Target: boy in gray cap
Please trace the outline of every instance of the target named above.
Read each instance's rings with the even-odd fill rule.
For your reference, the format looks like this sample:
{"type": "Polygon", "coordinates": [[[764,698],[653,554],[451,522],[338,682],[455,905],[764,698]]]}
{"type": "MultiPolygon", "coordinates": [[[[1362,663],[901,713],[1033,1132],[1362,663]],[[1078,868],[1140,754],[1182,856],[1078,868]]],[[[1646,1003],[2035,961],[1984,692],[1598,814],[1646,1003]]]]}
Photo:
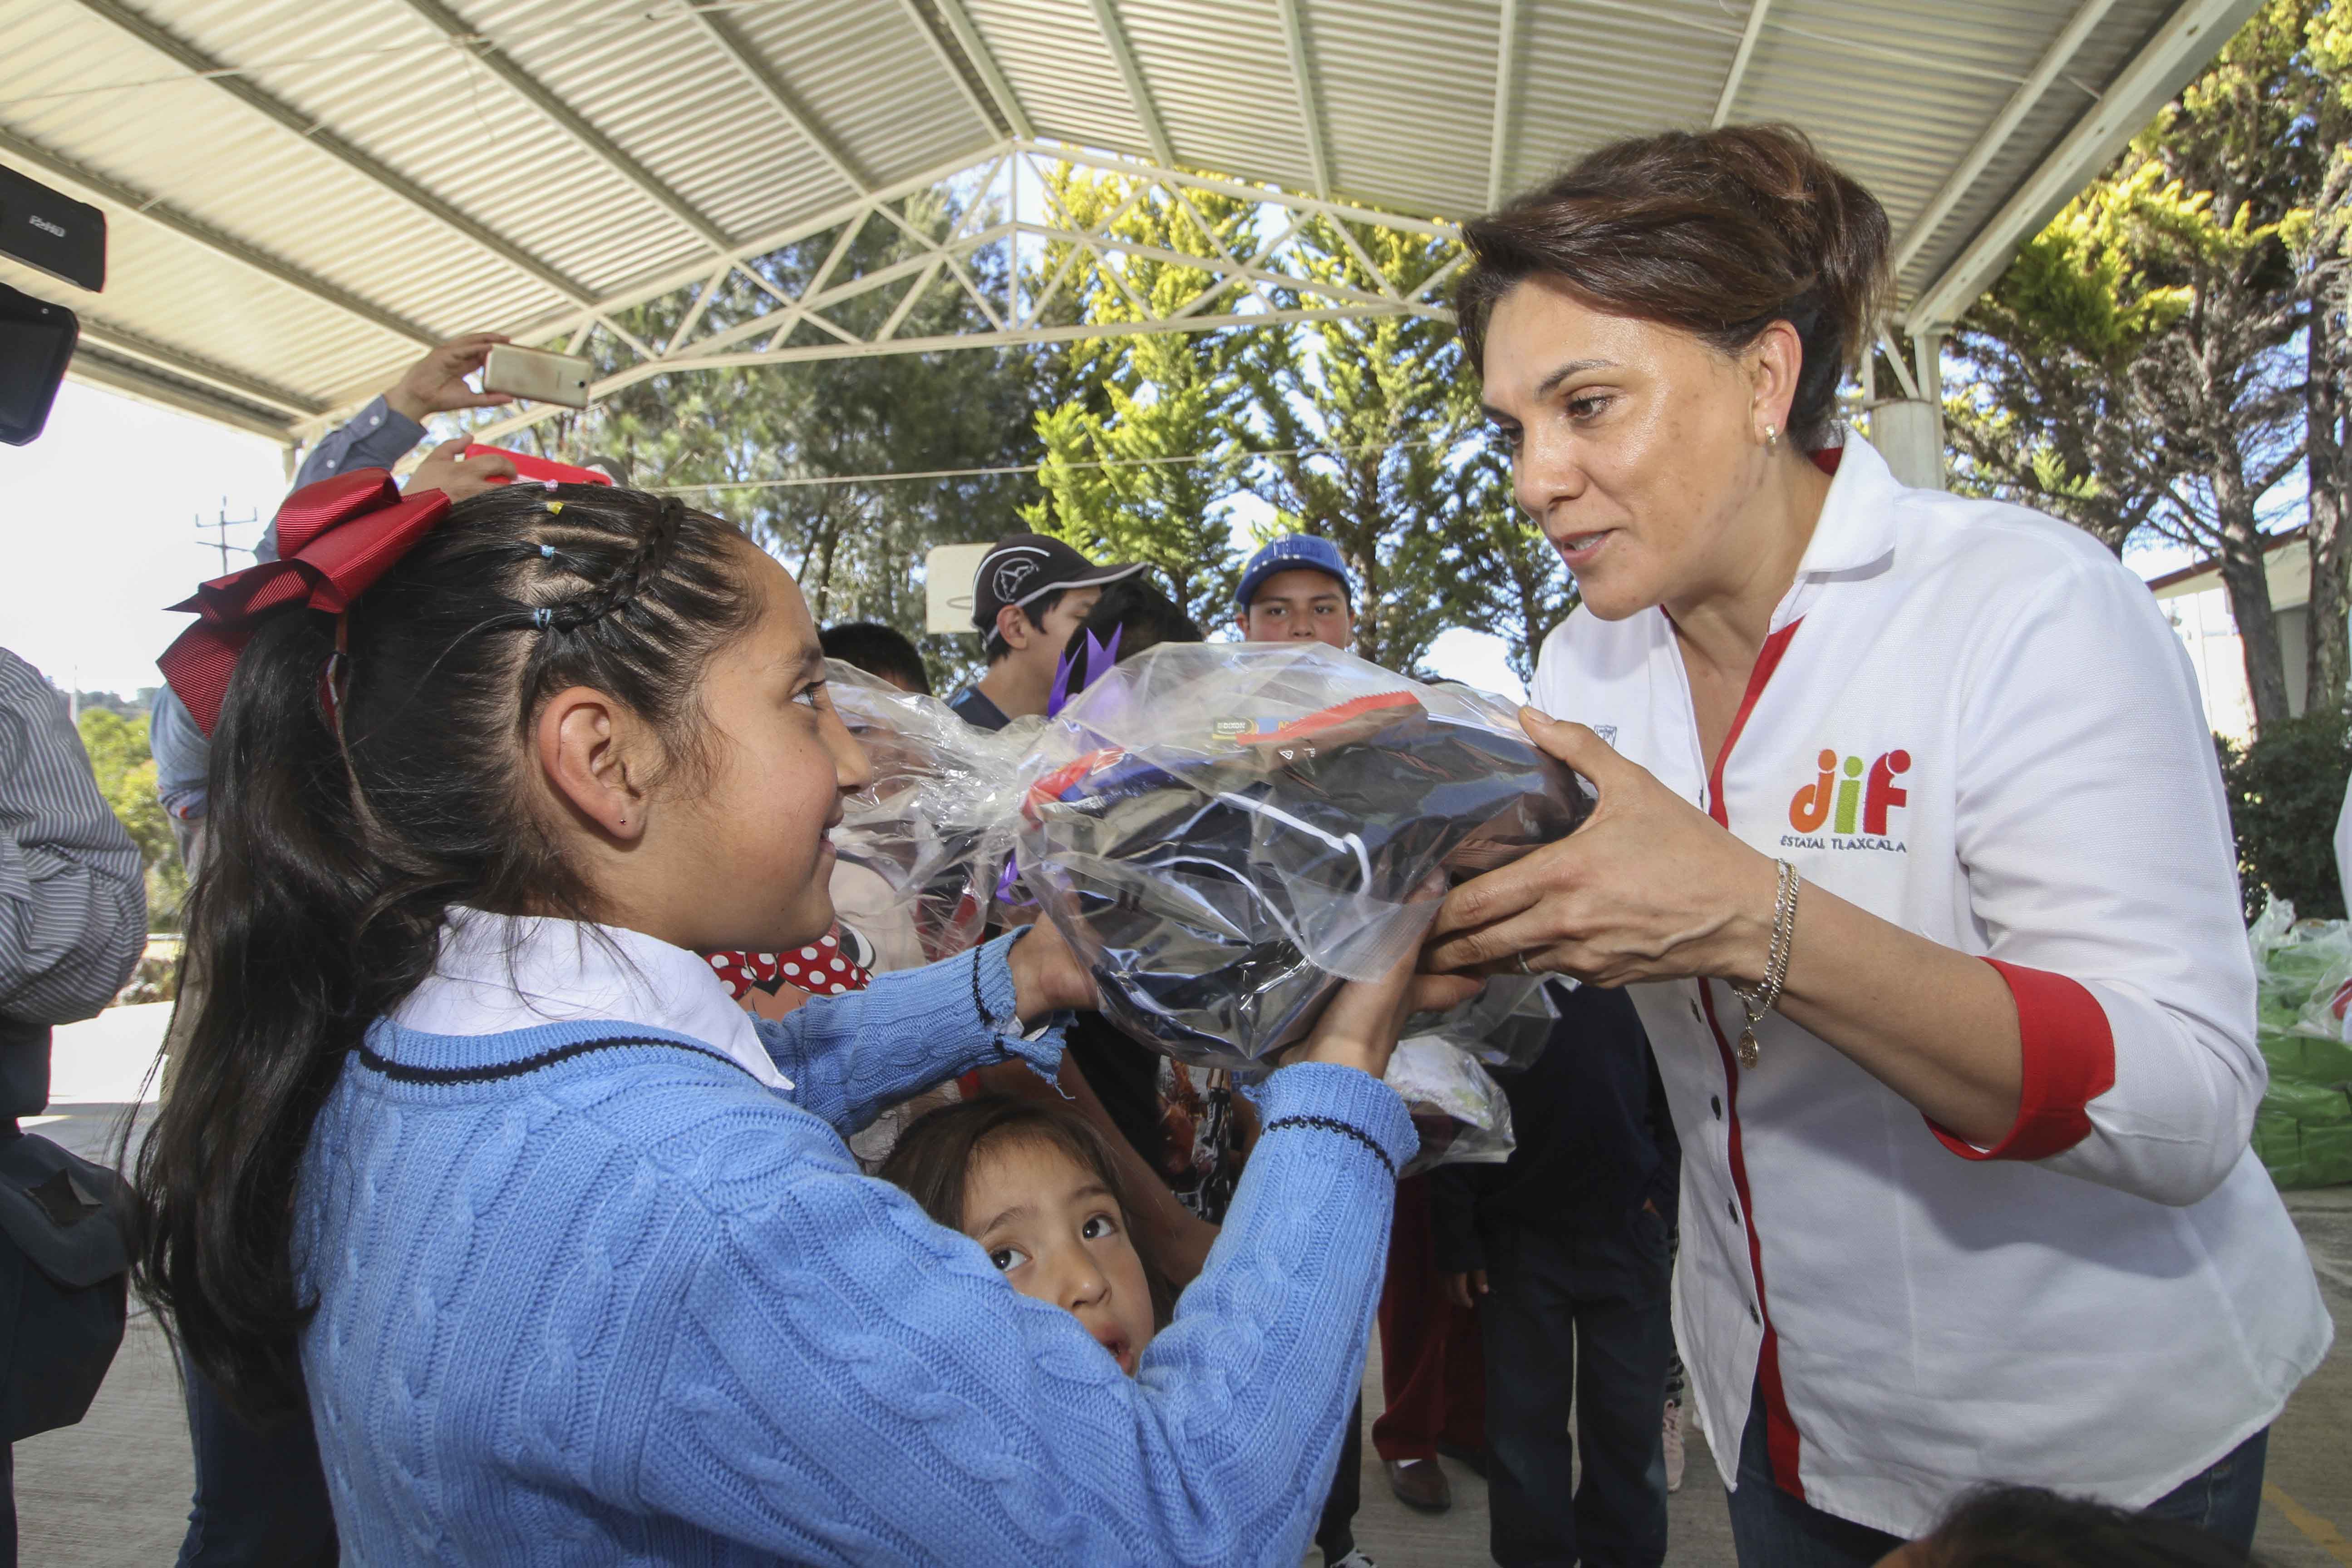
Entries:
{"type": "Polygon", "coordinates": [[[1143,562],[1098,566],[1065,542],[1033,532],[1003,537],[982,560],[974,576],[974,626],[982,633],[989,667],[982,679],[952,699],[948,705],[969,722],[986,731],[1000,730],[1014,717],[1045,714],[1059,659],[1067,641],[1108,584],[1145,570],[1143,562]]]}

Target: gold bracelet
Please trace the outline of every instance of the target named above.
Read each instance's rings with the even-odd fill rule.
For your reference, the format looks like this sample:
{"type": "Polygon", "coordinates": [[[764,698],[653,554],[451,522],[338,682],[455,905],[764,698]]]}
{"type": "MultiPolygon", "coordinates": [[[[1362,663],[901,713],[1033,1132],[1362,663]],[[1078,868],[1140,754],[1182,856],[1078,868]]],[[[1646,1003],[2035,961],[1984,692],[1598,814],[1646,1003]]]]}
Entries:
{"type": "Polygon", "coordinates": [[[1747,1019],[1737,1048],[1742,1067],[1752,1069],[1758,1066],[1760,1054],[1755,1028],[1763,1016],[1776,1007],[1786,978],[1792,945],[1800,879],[1792,863],[1779,859],[1775,912],[1763,982],[1752,988],[1733,984],[1731,988],[1742,1005],[1747,1019]]]}

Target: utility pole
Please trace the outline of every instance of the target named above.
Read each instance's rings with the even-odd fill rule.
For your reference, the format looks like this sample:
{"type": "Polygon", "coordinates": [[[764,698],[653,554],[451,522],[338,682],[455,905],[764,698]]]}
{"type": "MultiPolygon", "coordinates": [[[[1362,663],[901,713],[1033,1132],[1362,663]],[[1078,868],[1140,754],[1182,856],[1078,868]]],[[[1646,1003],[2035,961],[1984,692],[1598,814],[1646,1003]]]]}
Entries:
{"type": "Polygon", "coordinates": [[[194,523],[202,544],[218,550],[220,556],[220,575],[226,575],[231,569],[229,558],[232,552],[252,555],[255,547],[230,544],[228,530],[251,526],[259,521],[257,515],[240,520],[232,520],[226,515],[225,497],[215,521],[207,521],[198,517],[194,523]],[[214,535],[210,540],[202,538],[208,531],[214,535]]]}

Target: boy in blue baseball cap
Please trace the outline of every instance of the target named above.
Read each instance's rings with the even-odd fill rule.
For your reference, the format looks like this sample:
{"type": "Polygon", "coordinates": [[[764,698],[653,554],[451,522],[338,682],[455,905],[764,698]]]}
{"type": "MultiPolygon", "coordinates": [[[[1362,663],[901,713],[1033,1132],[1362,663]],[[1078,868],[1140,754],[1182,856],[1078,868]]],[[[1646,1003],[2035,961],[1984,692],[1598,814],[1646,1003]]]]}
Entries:
{"type": "MultiPolygon", "coordinates": [[[[1266,544],[1249,559],[1236,595],[1237,626],[1246,641],[1315,640],[1346,652],[1353,649],[1352,582],[1343,556],[1332,541],[1308,534],[1289,534],[1266,544]]],[[[1351,1526],[1360,1503],[1361,1400],[1348,1418],[1339,1461],[1314,1537],[1326,1563],[1337,1568],[1370,1568],[1370,1559],[1356,1548],[1351,1526]]]]}
{"type": "Polygon", "coordinates": [[[1353,649],[1352,583],[1341,552],[1331,541],[1313,535],[1291,533],[1264,546],[1248,562],[1237,590],[1237,625],[1245,641],[1318,640],[1342,651],[1353,649]]]}

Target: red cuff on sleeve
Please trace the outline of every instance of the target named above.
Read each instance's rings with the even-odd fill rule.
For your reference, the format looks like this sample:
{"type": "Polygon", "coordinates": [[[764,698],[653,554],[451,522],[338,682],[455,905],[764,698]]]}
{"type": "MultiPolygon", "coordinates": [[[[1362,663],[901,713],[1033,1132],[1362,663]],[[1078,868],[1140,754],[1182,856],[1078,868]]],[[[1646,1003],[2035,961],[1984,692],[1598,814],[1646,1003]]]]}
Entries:
{"type": "Polygon", "coordinates": [[[1987,959],[2011,989],[2019,1015],[2022,1049],[2021,1105],[2017,1120],[2000,1144],[1982,1151],[1928,1119],[1930,1131],[1948,1149],[1966,1159],[2039,1160],[2060,1153],[2080,1142],[2091,1131],[2086,1104],[2114,1086],[2115,1046],[2104,1010],[2087,988],[2065,976],[1987,959]]]}

